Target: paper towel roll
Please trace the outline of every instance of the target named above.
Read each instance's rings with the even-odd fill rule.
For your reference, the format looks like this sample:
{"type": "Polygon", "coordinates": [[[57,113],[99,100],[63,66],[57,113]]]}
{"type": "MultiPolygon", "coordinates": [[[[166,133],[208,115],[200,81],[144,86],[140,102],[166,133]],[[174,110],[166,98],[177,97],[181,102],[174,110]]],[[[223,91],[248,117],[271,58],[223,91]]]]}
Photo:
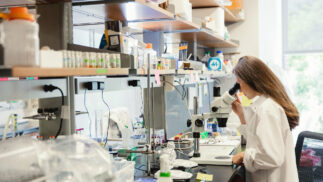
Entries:
{"type": "Polygon", "coordinates": [[[221,36],[225,37],[224,36],[225,32],[225,16],[224,9],[220,7],[216,7],[212,8],[205,8],[193,9],[193,22],[199,24],[201,24],[205,17],[209,17],[215,20],[215,27],[214,31],[221,36]]]}
{"type": "Polygon", "coordinates": [[[224,36],[225,32],[225,24],[224,9],[220,7],[216,8],[215,8],[214,12],[213,15],[214,13],[215,25],[215,32],[221,35],[222,36],[224,36]]]}

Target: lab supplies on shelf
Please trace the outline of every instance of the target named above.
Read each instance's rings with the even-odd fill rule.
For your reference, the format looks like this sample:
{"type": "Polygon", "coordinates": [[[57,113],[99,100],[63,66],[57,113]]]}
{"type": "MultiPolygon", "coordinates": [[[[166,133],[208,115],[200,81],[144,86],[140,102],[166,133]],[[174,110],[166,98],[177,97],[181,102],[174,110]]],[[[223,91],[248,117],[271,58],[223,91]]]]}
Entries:
{"type": "Polygon", "coordinates": [[[225,33],[225,10],[221,7],[214,7],[210,8],[203,8],[193,9],[193,22],[199,25],[203,25],[203,21],[205,21],[204,26],[204,27],[209,28],[222,37],[224,37],[225,33]],[[211,21],[206,21],[205,18],[206,17],[210,18],[206,20],[209,20],[211,17],[211,21]]]}
{"type": "Polygon", "coordinates": [[[188,1],[190,0],[169,0],[169,2],[167,10],[186,19],[187,20],[192,21],[192,4],[188,1]]]}
{"type": "MultiPolygon", "coordinates": [[[[105,53],[99,52],[101,53],[93,52],[85,52],[73,51],[63,50],[62,53],[63,58],[62,56],[63,67],[66,68],[117,68],[121,68],[121,58],[120,54],[116,53],[105,53]]],[[[44,59],[46,58],[42,58],[42,60],[44,59]]]]}
{"type": "Polygon", "coordinates": [[[146,46],[146,49],[144,51],[144,60],[143,69],[147,69],[149,64],[151,69],[157,69],[157,55],[156,50],[155,52],[152,48],[152,44],[148,43],[146,46]]]}

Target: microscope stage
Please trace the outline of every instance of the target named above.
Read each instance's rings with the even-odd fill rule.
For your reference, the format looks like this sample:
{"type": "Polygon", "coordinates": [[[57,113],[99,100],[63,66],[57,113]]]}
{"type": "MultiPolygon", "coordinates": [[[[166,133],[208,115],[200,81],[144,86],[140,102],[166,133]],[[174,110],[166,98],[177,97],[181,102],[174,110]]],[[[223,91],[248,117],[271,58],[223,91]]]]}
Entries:
{"type": "Polygon", "coordinates": [[[237,147],[231,146],[202,146],[204,145],[200,146],[200,152],[201,156],[196,158],[194,157],[189,160],[191,160],[198,163],[199,164],[218,165],[232,165],[232,153],[235,149],[237,147]]]}

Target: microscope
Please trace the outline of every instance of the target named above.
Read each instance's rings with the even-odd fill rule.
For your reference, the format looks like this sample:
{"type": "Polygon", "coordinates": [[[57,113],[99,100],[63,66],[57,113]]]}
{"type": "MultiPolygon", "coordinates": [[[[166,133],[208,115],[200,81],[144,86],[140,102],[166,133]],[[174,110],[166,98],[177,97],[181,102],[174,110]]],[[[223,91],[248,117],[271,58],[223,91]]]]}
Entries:
{"type": "Polygon", "coordinates": [[[200,133],[205,131],[204,130],[204,120],[216,118],[218,122],[218,126],[221,127],[226,127],[226,125],[229,115],[232,110],[231,105],[236,99],[235,94],[240,89],[240,85],[237,82],[230,90],[226,92],[221,96],[220,91],[220,87],[215,87],[214,90],[213,95],[214,93],[214,99],[211,103],[210,108],[210,113],[208,113],[198,114],[198,104],[197,97],[194,97],[194,114],[191,119],[187,121],[187,126],[190,127],[192,126],[192,129],[194,141],[194,150],[193,157],[200,157],[200,151],[199,153],[200,143],[199,141],[200,137],[200,133]]]}

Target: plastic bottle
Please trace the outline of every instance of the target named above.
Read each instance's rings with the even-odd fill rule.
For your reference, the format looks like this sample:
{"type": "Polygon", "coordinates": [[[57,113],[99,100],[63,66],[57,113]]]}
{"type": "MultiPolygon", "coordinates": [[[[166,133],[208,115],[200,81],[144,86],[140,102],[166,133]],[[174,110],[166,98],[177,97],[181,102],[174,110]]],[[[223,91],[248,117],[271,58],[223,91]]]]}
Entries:
{"type": "Polygon", "coordinates": [[[171,177],[170,168],[170,163],[169,158],[170,158],[168,154],[162,154],[160,157],[160,174],[158,178],[157,177],[157,182],[171,182],[173,181],[171,177]]]}
{"type": "Polygon", "coordinates": [[[138,48],[138,63],[137,68],[142,69],[144,69],[144,49],[140,48],[138,48]]]}
{"type": "Polygon", "coordinates": [[[208,50],[205,54],[205,55],[202,59],[201,61],[206,64],[207,64],[210,58],[210,53],[208,50]]]}
{"type": "Polygon", "coordinates": [[[43,136],[38,135],[37,138],[37,140],[42,141],[43,140],[43,136]]]}
{"type": "Polygon", "coordinates": [[[39,36],[38,38],[39,27],[35,20],[34,16],[28,13],[27,8],[23,7],[14,7],[10,9],[10,13],[8,14],[0,13],[0,17],[5,19],[2,24],[4,33],[4,56],[5,54],[4,64],[7,66],[14,66],[18,65],[31,66],[39,66],[39,36]]]}
{"type": "Polygon", "coordinates": [[[218,54],[216,56],[220,58],[222,63],[223,63],[224,59],[223,53],[224,52],[220,51],[215,52],[218,54]]]}
{"type": "Polygon", "coordinates": [[[157,58],[156,53],[152,48],[152,44],[148,43],[146,46],[146,49],[144,51],[144,69],[146,69],[150,66],[151,69],[156,69],[157,67],[157,60],[156,60],[157,58]],[[149,66],[148,63],[148,59],[150,59],[150,64],[149,66]]]}
{"type": "Polygon", "coordinates": [[[231,62],[231,60],[230,59],[226,59],[225,61],[224,59],[224,69],[226,73],[231,73],[233,69],[231,62]]]}

